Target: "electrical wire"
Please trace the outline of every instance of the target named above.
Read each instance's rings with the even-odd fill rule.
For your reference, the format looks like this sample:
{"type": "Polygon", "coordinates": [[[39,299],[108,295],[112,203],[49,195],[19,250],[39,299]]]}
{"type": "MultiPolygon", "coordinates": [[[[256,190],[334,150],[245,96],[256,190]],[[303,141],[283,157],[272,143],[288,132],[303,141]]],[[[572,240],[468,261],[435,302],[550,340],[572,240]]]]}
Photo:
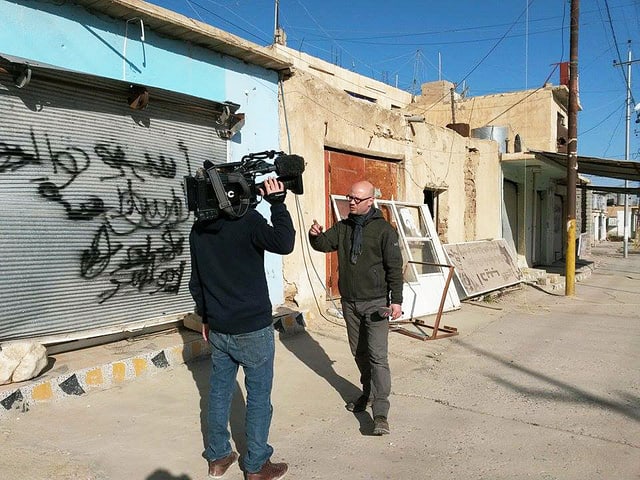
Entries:
{"type": "Polygon", "coordinates": [[[249,35],[263,42],[270,43],[270,40],[265,40],[265,39],[246,29],[228,20],[212,11],[198,3],[193,0],[185,0],[185,1],[198,17],[199,19],[205,23],[207,23],[193,6],[197,6],[202,10],[224,22],[249,35]]]}
{"type": "Polygon", "coordinates": [[[622,105],[618,106],[609,114],[602,120],[594,126],[583,132],[581,132],[580,136],[583,136],[592,131],[601,125],[615,114],[615,113],[620,111],[620,108],[626,104],[626,98],[622,104],[622,105]]]}
{"type": "MultiPolygon", "coordinates": [[[[489,50],[471,69],[463,78],[458,81],[455,85],[460,85],[464,81],[471,76],[474,71],[490,56],[520,20],[527,11],[528,7],[536,0],[529,0],[525,9],[520,14],[511,24],[507,30],[489,50]]],[[[446,93],[431,105],[422,110],[415,112],[418,114],[425,113],[441,103],[450,93],[446,93]]]]}
{"type": "MultiPolygon", "coordinates": [[[[302,257],[308,282],[311,289],[316,307],[320,316],[330,323],[346,328],[346,326],[332,320],[325,316],[318,302],[318,296],[315,291],[307,263],[307,259],[305,255],[304,246],[306,246],[309,260],[318,280],[324,289],[327,290],[312,260],[308,239],[306,236],[307,228],[304,222],[301,205],[296,195],[295,200],[297,215],[298,225],[301,238],[301,245],[302,257]]],[[[284,89],[282,79],[279,79],[280,92],[282,101],[283,115],[285,125],[285,129],[287,137],[288,153],[292,154],[290,131],[288,121],[284,89]]]]}
{"type": "MultiPolygon", "coordinates": [[[[608,0],[604,0],[608,18],[608,21],[611,31],[618,58],[620,64],[623,64],[622,56],[619,47],[616,35],[611,16],[608,0]]],[[[621,67],[621,69],[625,83],[625,87],[628,91],[631,101],[632,105],[635,105],[636,103],[630,88],[630,83],[625,69],[621,67]]]]}

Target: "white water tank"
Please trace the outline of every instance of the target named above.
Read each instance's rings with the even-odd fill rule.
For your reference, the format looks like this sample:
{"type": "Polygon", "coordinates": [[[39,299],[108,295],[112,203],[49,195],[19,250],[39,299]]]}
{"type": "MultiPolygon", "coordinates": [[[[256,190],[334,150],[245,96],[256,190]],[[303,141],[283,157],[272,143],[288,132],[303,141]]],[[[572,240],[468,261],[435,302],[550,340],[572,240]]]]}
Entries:
{"type": "Polygon", "coordinates": [[[504,126],[499,126],[487,125],[487,126],[476,128],[471,130],[471,137],[475,138],[493,140],[497,142],[501,153],[507,153],[508,127],[504,126]]]}

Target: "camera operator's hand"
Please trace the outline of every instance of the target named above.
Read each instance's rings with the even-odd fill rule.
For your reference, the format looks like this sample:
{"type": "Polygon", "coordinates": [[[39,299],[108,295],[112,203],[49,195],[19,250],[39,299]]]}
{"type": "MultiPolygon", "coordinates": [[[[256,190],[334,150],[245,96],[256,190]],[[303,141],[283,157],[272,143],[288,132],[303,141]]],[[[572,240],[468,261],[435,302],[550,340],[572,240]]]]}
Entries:
{"type": "Polygon", "coordinates": [[[272,205],[277,204],[283,203],[285,199],[286,195],[286,191],[283,183],[278,180],[274,177],[269,177],[264,181],[263,186],[259,188],[260,193],[264,199],[272,205]]]}

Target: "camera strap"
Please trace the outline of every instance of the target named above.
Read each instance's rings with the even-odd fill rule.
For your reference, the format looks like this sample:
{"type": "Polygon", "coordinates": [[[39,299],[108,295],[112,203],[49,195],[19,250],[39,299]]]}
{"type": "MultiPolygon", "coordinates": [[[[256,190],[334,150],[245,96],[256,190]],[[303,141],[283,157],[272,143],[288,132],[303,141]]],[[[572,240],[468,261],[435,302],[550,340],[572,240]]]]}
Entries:
{"type": "Polygon", "coordinates": [[[235,180],[242,186],[242,194],[238,205],[234,208],[228,196],[218,171],[213,167],[206,170],[219,204],[219,208],[231,217],[240,218],[249,210],[251,192],[245,178],[240,174],[233,172],[227,174],[228,180],[235,180]]]}

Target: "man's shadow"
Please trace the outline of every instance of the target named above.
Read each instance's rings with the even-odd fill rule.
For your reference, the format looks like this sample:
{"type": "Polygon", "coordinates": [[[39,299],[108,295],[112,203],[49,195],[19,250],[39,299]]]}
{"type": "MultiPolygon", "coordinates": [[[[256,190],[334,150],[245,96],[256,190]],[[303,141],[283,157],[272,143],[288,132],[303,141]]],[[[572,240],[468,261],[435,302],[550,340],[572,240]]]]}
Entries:
{"type": "MultiPolygon", "coordinates": [[[[203,454],[207,444],[207,419],[209,392],[209,387],[210,383],[209,378],[211,369],[210,358],[210,354],[204,354],[185,363],[190,371],[197,386],[200,398],[200,420],[203,450],[203,454]]],[[[230,412],[229,427],[231,435],[232,446],[240,454],[240,460],[239,464],[242,465],[242,460],[246,454],[247,450],[245,431],[245,425],[246,403],[243,392],[238,381],[236,379],[236,386],[232,401],[230,412]]]]}
{"type": "Polygon", "coordinates": [[[155,471],[146,478],[146,480],[191,480],[191,477],[185,474],[175,476],[165,469],[158,469],[155,471]]]}
{"type": "MultiPolygon", "coordinates": [[[[297,358],[310,369],[323,379],[341,396],[344,405],[360,396],[362,392],[359,387],[337,373],[332,365],[336,362],[330,358],[320,344],[305,330],[299,330],[295,333],[289,333],[282,330],[278,330],[281,343],[297,358]]],[[[359,429],[362,435],[370,435],[373,428],[373,420],[371,416],[368,412],[353,413],[360,425],[359,429]]]]}

